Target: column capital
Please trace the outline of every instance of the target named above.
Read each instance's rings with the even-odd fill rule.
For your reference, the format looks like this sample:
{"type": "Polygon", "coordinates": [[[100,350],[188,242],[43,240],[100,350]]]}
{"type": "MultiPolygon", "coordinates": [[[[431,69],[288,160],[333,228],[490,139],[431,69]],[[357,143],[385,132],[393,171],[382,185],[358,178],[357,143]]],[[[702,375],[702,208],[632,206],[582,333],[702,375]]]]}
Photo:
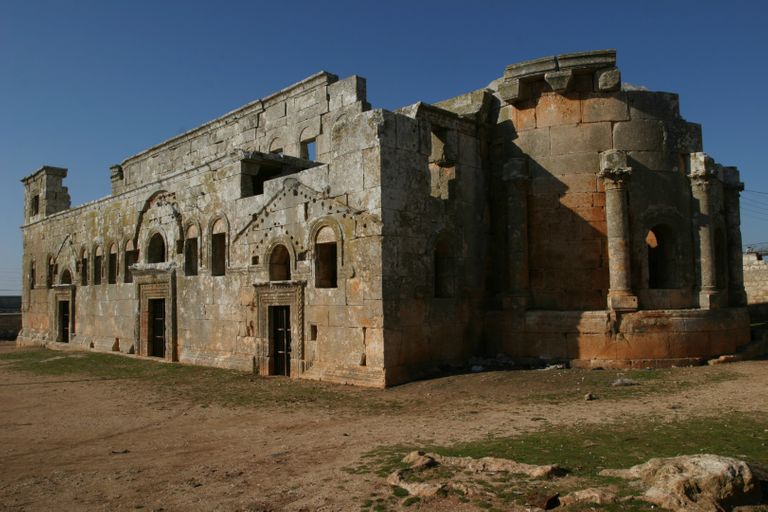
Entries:
{"type": "Polygon", "coordinates": [[[626,152],[619,150],[611,149],[600,153],[600,170],[598,173],[598,177],[604,180],[620,186],[629,180],[632,173],[632,168],[627,163],[627,157],[626,152]]]}
{"type": "Polygon", "coordinates": [[[716,177],[717,173],[717,165],[712,158],[703,152],[690,153],[690,167],[689,177],[693,185],[694,184],[703,184],[708,183],[711,179],[716,177]]]}

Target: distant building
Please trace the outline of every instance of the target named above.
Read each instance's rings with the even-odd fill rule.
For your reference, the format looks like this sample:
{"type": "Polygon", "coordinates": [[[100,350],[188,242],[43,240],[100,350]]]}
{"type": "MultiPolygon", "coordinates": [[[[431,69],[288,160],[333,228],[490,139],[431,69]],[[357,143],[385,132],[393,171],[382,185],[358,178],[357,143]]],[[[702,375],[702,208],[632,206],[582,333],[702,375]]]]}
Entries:
{"type": "Polygon", "coordinates": [[[567,360],[579,366],[656,366],[688,364],[735,350],[750,339],[742,272],[738,170],[718,165],[703,152],[700,126],[681,119],[675,94],[622,89],[614,50],[555,56],[512,65],[489,86],[434,105],[417,103],[392,112],[369,107],[363,78],[340,79],[324,71],[147,150],[111,168],[112,196],[73,208],[64,181],[67,169],[45,166],[25,179],[23,343],[64,343],[191,363],[374,386],[392,385],[423,376],[439,366],[457,364],[476,354],[567,360]]]}
{"type": "Polygon", "coordinates": [[[21,328],[21,296],[0,296],[0,340],[15,340],[21,328]]]}

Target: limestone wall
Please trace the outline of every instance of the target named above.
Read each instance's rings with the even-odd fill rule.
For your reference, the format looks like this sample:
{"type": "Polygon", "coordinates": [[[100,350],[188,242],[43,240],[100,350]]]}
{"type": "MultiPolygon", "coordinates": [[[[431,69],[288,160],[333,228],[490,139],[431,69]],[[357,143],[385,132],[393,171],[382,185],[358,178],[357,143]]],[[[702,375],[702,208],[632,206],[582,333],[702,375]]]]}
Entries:
{"type": "Polygon", "coordinates": [[[764,260],[764,255],[752,252],[748,252],[743,255],[744,285],[747,293],[748,305],[768,303],[768,262],[764,260]]]}
{"type": "MultiPolygon", "coordinates": [[[[126,249],[139,248],[138,266],[133,270],[171,276],[175,310],[172,325],[177,346],[174,356],[178,361],[269,372],[266,362],[270,351],[263,298],[277,296],[285,289],[301,293],[302,299],[292,304],[293,350],[302,356],[292,371],[313,377],[383,386],[383,311],[381,299],[381,205],[379,189],[379,158],[377,127],[370,120],[381,114],[360,112],[366,107],[360,80],[356,78],[332,84],[321,81],[312,97],[321,98],[325,106],[309,112],[291,113],[293,107],[284,106],[288,114],[263,121],[261,134],[248,144],[229,132],[227,142],[239,151],[220,151],[214,138],[201,151],[207,163],[176,158],[177,150],[173,142],[128,160],[122,175],[127,184],[117,186],[113,196],[56,214],[24,226],[25,254],[24,323],[21,342],[53,343],[61,339],[56,301],[63,296],[75,303],[70,343],[99,350],[140,351],[136,344],[147,326],[140,324],[138,283],[126,282],[126,249]],[[329,164],[322,164],[254,152],[277,134],[303,133],[308,124],[317,128],[318,159],[333,159],[329,164]],[[332,288],[316,288],[315,236],[326,225],[333,231],[338,249],[338,277],[332,288]],[[289,170],[264,183],[262,194],[243,195],[244,164],[254,158],[289,170]],[[273,248],[279,244],[289,249],[290,280],[271,285],[269,263],[273,248]],[[213,275],[212,234],[221,225],[226,235],[226,275],[213,275]],[[184,247],[191,229],[197,234],[199,267],[197,275],[186,275],[184,247]],[[162,268],[148,264],[149,239],[157,233],[163,237],[167,255],[162,268]],[[115,283],[108,283],[108,256],[112,247],[116,248],[118,270],[115,283]],[[59,285],[67,272],[75,286],[59,285]],[[51,283],[48,287],[48,260],[53,261],[51,283]],[[96,254],[102,254],[101,268],[94,268],[96,254]],[[32,261],[35,265],[34,287],[31,282],[32,261]],[[101,284],[94,284],[96,273],[101,273],[101,284]]],[[[313,78],[290,90],[284,104],[297,105],[295,95],[320,79],[313,78]]],[[[210,124],[205,130],[217,130],[239,116],[234,114],[210,124]]],[[[291,139],[283,151],[300,151],[297,140],[291,139]]]]}

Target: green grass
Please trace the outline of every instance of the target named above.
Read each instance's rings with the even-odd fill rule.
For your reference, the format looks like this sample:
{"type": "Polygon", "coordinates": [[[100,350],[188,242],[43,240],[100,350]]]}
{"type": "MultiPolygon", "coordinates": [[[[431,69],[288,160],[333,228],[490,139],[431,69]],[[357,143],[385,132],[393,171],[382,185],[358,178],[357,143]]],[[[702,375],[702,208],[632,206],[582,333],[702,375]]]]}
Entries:
{"type": "Polygon", "coordinates": [[[336,409],[347,412],[357,411],[361,413],[392,412],[401,409],[402,403],[385,396],[380,390],[365,390],[317,382],[263,377],[244,372],[179,364],[168,364],[105,353],[87,352],[63,352],[44,349],[32,349],[0,354],[0,364],[11,370],[49,377],[85,378],[106,380],[125,379],[143,382],[159,393],[170,394],[175,398],[206,406],[215,404],[229,407],[252,406],[278,406],[282,408],[314,406],[336,409]]]}
{"type": "MultiPolygon", "coordinates": [[[[531,464],[557,464],[569,472],[565,478],[546,480],[534,480],[511,474],[482,475],[462,474],[476,488],[486,493],[487,497],[476,503],[481,509],[513,502],[523,504],[523,495],[528,492],[560,492],[562,496],[573,490],[599,486],[614,486],[620,495],[630,495],[634,493],[626,481],[599,476],[601,470],[607,468],[625,468],[644,462],[653,457],[668,457],[699,453],[711,453],[734,457],[763,466],[768,462],[768,415],[729,414],[717,417],[700,417],[678,421],[664,422],[656,418],[630,419],[617,423],[557,427],[514,437],[490,438],[447,446],[400,446],[381,447],[366,453],[357,471],[384,475],[403,466],[401,458],[411,450],[420,449],[445,455],[478,458],[488,456],[506,458],[531,464]]],[[[633,500],[628,502],[603,507],[598,510],[647,510],[647,504],[633,500]]],[[[438,467],[418,474],[420,480],[446,481],[438,467]]]]}

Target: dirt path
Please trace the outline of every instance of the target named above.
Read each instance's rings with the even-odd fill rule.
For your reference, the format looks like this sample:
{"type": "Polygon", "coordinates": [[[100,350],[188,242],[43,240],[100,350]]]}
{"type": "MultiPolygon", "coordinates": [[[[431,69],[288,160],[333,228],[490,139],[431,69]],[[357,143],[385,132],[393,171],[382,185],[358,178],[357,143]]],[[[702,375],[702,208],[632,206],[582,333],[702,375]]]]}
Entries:
{"type": "Polygon", "coordinates": [[[526,385],[548,377],[543,373],[525,372],[520,381],[509,382],[499,373],[454,376],[369,393],[405,404],[396,410],[359,411],[311,406],[287,410],[276,407],[242,408],[205,407],[181,400],[169,400],[146,383],[136,381],[41,377],[12,371],[0,364],[0,510],[359,510],[361,502],[373,492],[387,493],[384,480],[374,475],[356,475],[343,470],[359,464],[361,454],[378,446],[396,444],[452,443],[492,435],[508,435],[552,425],[611,421],[635,416],[668,418],[768,410],[768,362],[747,362],[722,366],[679,370],[681,379],[694,379],[726,372],[736,377],[729,380],[716,379],[669,394],[642,395],[635,399],[586,401],[572,399],[558,403],[536,404],[526,400],[526,385]]]}

